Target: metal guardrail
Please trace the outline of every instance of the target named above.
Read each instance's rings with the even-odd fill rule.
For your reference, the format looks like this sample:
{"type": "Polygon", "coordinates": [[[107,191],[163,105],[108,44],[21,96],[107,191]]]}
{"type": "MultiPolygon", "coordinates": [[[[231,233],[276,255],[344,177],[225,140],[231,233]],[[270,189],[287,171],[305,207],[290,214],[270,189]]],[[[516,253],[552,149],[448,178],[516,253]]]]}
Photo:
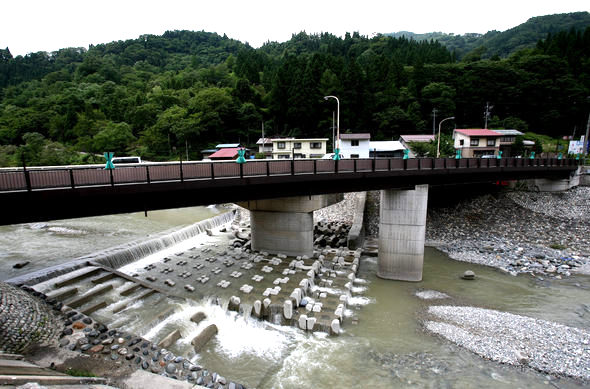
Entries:
{"type": "Polygon", "coordinates": [[[322,159],[260,160],[249,161],[242,165],[233,161],[223,162],[191,162],[152,164],[138,164],[121,166],[113,170],[106,170],[97,165],[87,166],[16,168],[0,170],[0,192],[22,191],[99,186],[112,186],[124,184],[148,184],[157,182],[206,180],[268,176],[315,174],[338,174],[364,172],[455,169],[525,168],[578,167],[578,161],[570,159],[558,159],[554,158],[540,159],[511,158],[495,159],[467,158],[462,159],[446,158],[423,158],[409,159],[394,158],[390,159],[343,159],[338,161],[322,159]]]}

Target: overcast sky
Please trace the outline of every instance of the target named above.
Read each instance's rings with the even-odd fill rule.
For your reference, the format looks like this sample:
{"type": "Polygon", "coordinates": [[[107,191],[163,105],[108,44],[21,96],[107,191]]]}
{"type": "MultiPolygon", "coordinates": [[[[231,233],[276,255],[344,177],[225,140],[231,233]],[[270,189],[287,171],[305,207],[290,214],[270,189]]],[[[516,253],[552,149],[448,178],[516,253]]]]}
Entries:
{"type": "Polygon", "coordinates": [[[14,56],[39,51],[52,51],[67,47],[88,47],[88,45],[135,38],[142,34],[161,34],[167,30],[201,30],[223,34],[258,47],[268,40],[281,42],[290,39],[291,34],[303,31],[310,33],[329,32],[341,37],[346,32],[357,31],[364,35],[402,31],[421,33],[437,31],[459,34],[470,32],[484,33],[493,29],[501,31],[517,26],[533,16],[580,11],[590,11],[590,0],[495,0],[491,1],[459,0],[422,1],[418,0],[395,1],[377,0],[297,0],[293,1],[269,0],[209,0],[205,1],[187,0],[101,0],[97,1],[77,0],[4,0],[1,5],[2,15],[0,26],[0,48],[8,47],[14,56]]]}

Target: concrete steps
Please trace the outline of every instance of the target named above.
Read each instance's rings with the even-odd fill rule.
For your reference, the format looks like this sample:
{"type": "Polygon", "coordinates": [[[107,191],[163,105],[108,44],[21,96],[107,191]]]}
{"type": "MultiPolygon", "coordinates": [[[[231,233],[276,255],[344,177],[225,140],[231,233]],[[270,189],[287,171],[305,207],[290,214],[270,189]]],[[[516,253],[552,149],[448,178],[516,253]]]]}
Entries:
{"type": "Polygon", "coordinates": [[[13,354],[6,354],[0,353],[0,385],[10,385],[14,386],[23,385],[27,383],[37,383],[43,386],[68,385],[80,385],[97,384],[102,385],[107,383],[106,378],[88,377],[77,377],[71,376],[49,369],[42,368],[32,363],[25,361],[23,355],[13,354]]]}

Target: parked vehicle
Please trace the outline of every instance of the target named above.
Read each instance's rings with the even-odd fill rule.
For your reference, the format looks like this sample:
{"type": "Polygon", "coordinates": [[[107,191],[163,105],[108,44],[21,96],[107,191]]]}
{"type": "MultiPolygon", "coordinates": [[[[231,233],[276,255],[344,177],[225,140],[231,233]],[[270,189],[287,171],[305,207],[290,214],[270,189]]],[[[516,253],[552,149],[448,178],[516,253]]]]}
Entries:
{"type": "Polygon", "coordinates": [[[120,164],[142,163],[141,158],[142,157],[136,156],[131,156],[127,157],[116,157],[112,159],[112,163],[115,165],[120,164]]]}

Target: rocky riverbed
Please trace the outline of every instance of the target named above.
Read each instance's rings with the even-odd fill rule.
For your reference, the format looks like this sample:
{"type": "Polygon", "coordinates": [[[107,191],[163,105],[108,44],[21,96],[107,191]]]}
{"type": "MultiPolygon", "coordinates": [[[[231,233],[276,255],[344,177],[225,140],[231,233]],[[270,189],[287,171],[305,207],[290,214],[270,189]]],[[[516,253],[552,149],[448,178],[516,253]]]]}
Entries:
{"type": "MultiPolygon", "coordinates": [[[[495,267],[514,275],[527,273],[542,277],[560,278],[569,276],[574,272],[590,273],[590,187],[577,187],[563,193],[542,193],[515,191],[502,191],[470,198],[449,206],[429,206],[426,227],[426,244],[437,248],[456,260],[495,267]]],[[[379,219],[378,214],[379,192],[370,192],[366,212],[366,234],[377,236],[379,219]]]]}

